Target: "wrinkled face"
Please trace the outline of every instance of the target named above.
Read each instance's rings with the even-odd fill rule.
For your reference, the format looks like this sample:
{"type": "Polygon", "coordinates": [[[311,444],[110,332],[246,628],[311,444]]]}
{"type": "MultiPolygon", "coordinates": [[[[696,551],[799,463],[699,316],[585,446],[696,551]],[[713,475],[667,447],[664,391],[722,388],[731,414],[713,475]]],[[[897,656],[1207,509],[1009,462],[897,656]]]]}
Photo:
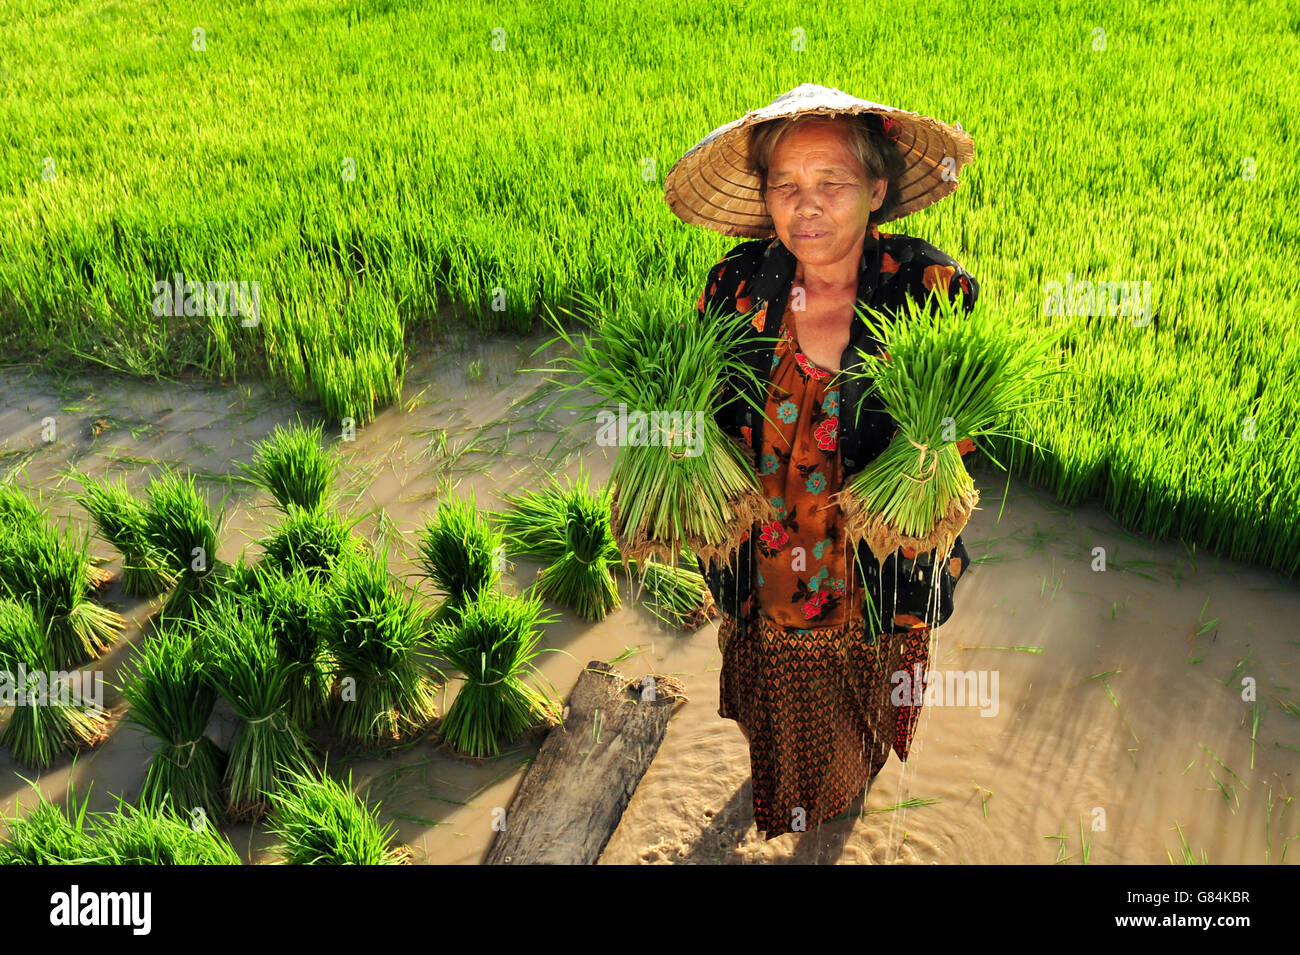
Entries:
{"type": "Polygon", "coordinates": [[[887,186],[886,180],[872,181],[854,156],[842,127],[829,123],[809,123],[784,136],[773,151],[767,181],[766,203],[779,239],[802,263],[817,265],[833,264],[860,253],[871,212],[881,206],[887,186]]]}

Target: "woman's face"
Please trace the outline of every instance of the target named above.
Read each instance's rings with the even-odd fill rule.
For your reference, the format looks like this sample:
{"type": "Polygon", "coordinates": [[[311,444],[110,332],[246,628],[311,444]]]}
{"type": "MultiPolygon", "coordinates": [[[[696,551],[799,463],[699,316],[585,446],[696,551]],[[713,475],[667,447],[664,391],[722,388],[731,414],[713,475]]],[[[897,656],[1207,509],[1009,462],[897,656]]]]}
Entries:
{"type": "Polygon", "coordinates": [[[779,239],[804,265],[829,265],[860,255],[871,211],[881,207],[887,186],[886,180],[872,182],[854,156],[842,128],[829,123],[809,123],[784,136],[773,151],[767,181],[766,203],[779,239]]]}

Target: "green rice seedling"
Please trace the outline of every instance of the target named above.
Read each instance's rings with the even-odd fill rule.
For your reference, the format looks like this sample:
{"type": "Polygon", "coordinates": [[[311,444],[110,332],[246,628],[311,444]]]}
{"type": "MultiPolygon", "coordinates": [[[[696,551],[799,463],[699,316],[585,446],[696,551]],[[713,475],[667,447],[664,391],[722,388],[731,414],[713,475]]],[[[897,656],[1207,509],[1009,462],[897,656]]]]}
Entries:
{"type": "Polygon", "coordinates": [[[9,718],[0,732],[0,746],[8,747],[17,763],[40,768],[48,766],[60,755],[100,743],[107,736],[106,719],[97,701],[82,699],[77,672],[72,672],[72,684],[64,684],[62,671],[52,663],[51,647],[45,625],[30,607],[8,599],[0,599],[0,707],[10,708],[9,718]]]}
{"type": "Polygon", "coordinates": [[[165,560],[148,538],[148,520],[145,505],[130,493],[124,481],[116,484],[96,480],[84,475],[77,475],[85,490],[75,498],[91,516],[101,537],[117,549],[123,555],[123,590],[129,596],[154,597],[164,592],[175,583],[175,575],[166,565],[165,560]]]}
{"type": "Polygon", "coordinates": [[[540,491],[528,491],[504,496],[509,509],[493,515],[493,519],[501,529],[507,553],[512,557],[538,560],[549,563],[557,560],[566,552],[562,530],[566,522],[566,508],[565,491],[552,475],[550,487],[540,491]]]}
{"type": "Polygon", "coordinates": [[[214,514],[206,499],[197,489],[193,475],[182,476],[169,468],[152,480],[147,490],[148,498],[146,538],[163,555],[168,567],[177,576],[177,583],[162,610],[163,619],[192,620],[198,608],[210,600],[218,588],[224,569],[217,559],[217,540],[220,518],[214,514]]]}
{"type": "MultiPolygon", "coordinates": [[[[702,316],[665,307],[605,311],[598,327],[578,341],[550,316],[559,336],[546,345],[563,340],[575,355],[557,357],[552,365],[562,374],[552,380],[564,390],[595,393],[605,406],[587,405],[584,419],[598,421],[597,443],[619,447],[611,478],[613,496],[611,522],[620,551],[635,561],[654,556],[671,563],[686,544],[706,559],[731,555],[754,520],[774,520],[774,510],[760,488],[749,451],[725,435],[715,418],[723,386],[730,386],[762,415],[749,389],[757,393],[754,372],[733,347],[751,316],[708,311],[702,316]],[[622,433],[620,414],[626,410],[627,434],[622,433]]],[[[590,314],[601,314],[599,306],[588,305],[590,314]]]]}
{"type": "Polygon", "coordinates": [[[618,588],[612,573],[612,562],[618,559],[619,554],[610,526],[610,496],[607,488],[593,495],[583,486],[575,486],[564,497],[564,523],[555,529],[563,541],[564,550],[558,558],[539,572],[534,589],[542,597],[573,608],[584,620],[601,620],[620,603],[618,588]]]}
{"type": "Polygon", "coordinates": [[[337,686],[335,725],[342,738],[359,745],[382,745],[402,740],[406,735],[423,730],[437,716],[435,671],[427,664],[420,646],[430,633],[429,615],[410,592],[400,593],[387,568],[384,555],[354,557],[341,564],[334,582],[322,601],[321,631],[333,660],[337,686]]]}
{"type": "Polygon", "coordinates": [[[34,783],[30,783],[37,802],[26,814],[2,818],[8,833],[6,839],[0,843],[0,865],[40,865],[85,864],[98,862],[99,850],[84,826],[88,805],[88,798],[78,803],[70,787],[67,809],[50,802],[34,783]]]}
{"type": "Polygon", "coordinates": [[[245,480],[270,492],[281,508],[287,511],[292,506],[311,511],[326,504],[340,464],[323,446],[323,425],[310,428],[297,425],[286,428],[277,427],[267,438],[255,445],[254,457],[249,465],[238,465],[245,475],[245,480]]]}
{"type": "Polygon", "coordinates": [[[7,481],[0,484],[0,534],[10,533],[17,528],[39,526],[44,522],[45,518],[43,513],[27,496],[12,483],[7,481]]]}
{"type": "Polygon", "coordinates": [[[231,746],[224,777],[228,801],[228,816],[233,820],[259,818],[269,807],[268,798],[277,791],[284,773],[293,771],[312,772],[315,762],[308,742],[288,714],[291,671],[281,663],[270,623],[256,612],[244,612],[237,600],[228,594],[218,593],[209,605],[199,611],[199,628],[203,635],[201,646],[210,663],[204,670],[220,694],[229,702],[241,719],[231,746]]]}
{"type": "Polygon", "coordinates": [[[859,350],[864,365],[850,376],[865,379],[867,395],[875,395],[900,429],[888,446],[831,498],[844,511],[847,538],[855,544],[864,540],[881,563],[903,546],[926,552],[940,546],[945,554],[967,521],[979,497],[958,449],[958,441],[1000,435],[1014,440],[1018,435],[998,427],[1034,407],[1053,368],[1048,356],[1056,343],[1044,334],[1037,341],[1021,342],[1011,337],[979,308],[964,316],[958,301],[936,294],[924,306],[909,298],[895,317],[861,307],[857,314],[884,348],[877,354],[859,350]]]}
{"type": "Polygon", "coordinates": [[[542,626],[557,619],[543,614],[540,597],[521,598],[490,591],[465,608],[459,622],[439,624],[434,646],[465,678],[442,722],[439,734],[456,750],[477,757],[497,755],[503,742],[511,740],[540,721],[558,721],[558,705],[525,683],[523,677],[537,655],[542,626]]]}
{"type": "Polygon", "coordinates": [[[206,816],[197,812],[185,817],[177,814],[169,804],[133,807],[118,796],[116,808],[110,813],[91,813],[96,853],[105,864],[116,865],[241,865],[241,859],[229,841],[206,816]]]}
{"type": "Polygon", "coordinates": [[[169,804],[184,814],[200,810],[210,819],[219,819],[224,811],[221,791],[225,757],[217,745],[204,732],[218,696],[207,672],[209,661],[200,653],[190,629],[164,624],[151,639],[133,651],[133,671],[119,689],[130,706],[124,719],[158,742],[147,770],[140,795],[141,805],[154,808],[169,804]]]}
{"type": "Polygon", "coordinates": [[[666,624],[686,632],[693,632],[706,623],[715,611],[712,596],[702,575],[685,562],[675,566],[650,558],[636,565],[640,582],[647,594],[642,604],[655,616],[666,624]]]}
{"type": "Polygon", "coordinates": [[[273,811],[267,830],[282,840],[274,849],[286,863],[297,865],[389,865],[409,862],[408,847],[393,844],[395,830],[392,824],[381,825],[378,819],[379,806],[370,807],[352,790],[352,778],[350,773],[346,785],[327,776],[318,779],[301,775],[292,778],[273,799],[273,811]]]}
{"type": "Polygon", "coordinates": [[[54,666],[59,669],[74,667],[98,656],[115,641],[126,623],[119,614],[91,600],[87,595],[92,590],[86,538],[75,535],[70,526],[60,531],[41,521],[22,523],[0,531],[0,595],[7,595],[32,607],[45,630],[54,666]]]}
{"type": "Polygon", "coordinates": [[[286,575],[296,568],[306,569],[312,576],[329,573],[346,554],[358,551],[361,546],[359,539],[353,536],[351,527],[338,518],[332,511],[320,506],[310,509],[290,503],[286,510],[286,516],[272,535],[263,541],[264,554],[263,565],[286,575]]]}
{"type": "Polygon", "coordinates": [[[445,606],[457,612],[483,592],[495,587],[500,577],[499,563],[506,546],[499,533],[493,530],[478,509],[472,496],[468,499],[445,499],[422,531],[419,546],[419,560],[427,575],[445,598],[445,606]]]}
{"type": "Polygon", "coordinates": [[[272,632],[280,662],[288,674],[288,711],[294,722],[302,729],[313,727],[325,714],[329,702],[333,663],[321,629],[328,585],[302,568],[294,568],[287,574],[272,572],[259,565],[254,570],[255,581],[244,601],[247,609],[266,620],[272,632]]]}
{"type": "Polygon", "coordinates": [[[246,553],[241,552],[234,563],[229,565],[222,582],[222,589],[231,594],[238,597],[244,597],[258,590],[261,586],[261,577],[265,572],[259,562],[252,563],[248,561],[246,553]]]}

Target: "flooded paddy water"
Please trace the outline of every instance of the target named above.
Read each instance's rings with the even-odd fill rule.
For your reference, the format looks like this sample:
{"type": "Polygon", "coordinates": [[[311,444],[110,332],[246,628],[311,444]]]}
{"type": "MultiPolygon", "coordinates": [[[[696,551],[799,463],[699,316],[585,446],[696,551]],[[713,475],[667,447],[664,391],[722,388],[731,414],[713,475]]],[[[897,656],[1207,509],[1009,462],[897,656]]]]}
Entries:
{"type": "MultiPolygon", "coordinates": [[[[718,717],[717,620],[688,635],[667,629],[622,586],[623,607],[593,625],[556,606],[538,667],[557,693],[566,697],[589,659],[613,660],[624,675],[668,674],[683,681],[689,700],[676,709],[666,737],[600,863],[1080,863],[1130,863],[1165,863],[1186,845],[1213,863],[1300,863],[1300,633],[1300,587],[1280,574],[1223,561],[1176,542],[1148,543],[1126,533],[1097,507],[1059,508],[1046,495],[991,468],[974,469],[983,502],[963,535],[974,562],[956,592],[954,615],[935,635],[932,668],[982,674],[997,691],[991,705],[925,705],[909,764],[891,759],[852,814],[765,843],[751,817],[748,751],[737,726],[718,717]],[[1241,699],[1247,678],[1254,681],[1260,715],[1252,752],[1253,703],[1241,699]],[[1095,547],[1105,548],[1106,570],[1094,570],[1095,547]]],[[[340,480],[341,508],[376,545],[388,540],[390,568],[428,595],[414,559],[416,534],[436,508],[444,481],[485,508],[500,507],[504,493],[538,486],[550,473],[576,475],[581,463],[598,482],[608,478],[615,453],[569,428],[577,413],[555,406],[531,352],[543,339],[464,338],[412,351],[402,400],[334,449],[348,463],[340,480]]],[[[216,502],[226,495],[219,559],[259,555],[257,542],[278,518],[267,495],[231,481],[236,465],[279,424],[321,421],[319,412],[276,393],[270,384],[154,383],[84,375],[63,380],[23,368],[0,369],[0,472],[20,467],[19,484],[40,490],[53,516],[87,526],[85,512],[54,492],[76,486],[62,475],[70,463],[96,476],[124,474],[137,492],[161,462],[191,469],[216,502]],[[41,440],[46,418],[55,419],[58,441],[41,440]]],[[[480,863],[492,840],[494,811],[507,806],[541,738],[522,739],[493,760],[460,759],[429,734],[382,758],[330,755],[329,767],[381,807],[419,863],[480,863]]],[[[143,734],[115,719],[108,741],[39,775],[41,790],[58,800],[71,781],[93,810],[109,809],[115,793],[135,802],[150,753],[143,734]]],[[[114,683],[155,604],[124,597],[117,581],[102,598],[128,617],[126,637],[96,665],[114,683]]],[[[0,753],[0,813],[33,800],[23,776],[35,775],[0,753]]],[[[225,828],[246,862],[269,862],[271,838],[257,825],[225,828]]],[[[520,561],[503,578],[505,590],[517,594],[530,584],[539,565],[520,561]]],[[[94,538],[91,549],[119,571],[116,551],[94,538]]],[[[232,727],[218,716],[209,731],[225,743],[232,727]]],[[[110,687],[105,702],[118,717],[123,705],[110,687]]],[[[325,422],[327,435],[339,436],[339,422],[325,422]]]]}

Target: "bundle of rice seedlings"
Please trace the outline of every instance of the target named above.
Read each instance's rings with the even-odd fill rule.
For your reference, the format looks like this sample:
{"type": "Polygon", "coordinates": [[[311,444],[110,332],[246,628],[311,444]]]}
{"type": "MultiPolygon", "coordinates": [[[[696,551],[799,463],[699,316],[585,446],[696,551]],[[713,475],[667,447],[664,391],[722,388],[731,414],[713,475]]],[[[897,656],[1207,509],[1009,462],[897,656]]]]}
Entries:
{"type": "Polygon", "coordinates": [[[0,533],[8,533],[20,527],[39,525],[45,521],[43,513],[28,497],[11,482],[0,483],[0,533]]]}
{"type": "Polygon", "coordinates": [[[209,819],[219,819],[224,809],[221,791],[225,755],[204,732],[216,702],[216,691],[206,672],[209,663],[199,651],[190,630],[164,624],[151,639],[133,651],[134,670],[120,689],[130,708],[124,718],[158,741],[141,789],[140,800],[143,806],[156,808],[168,804],[185,814],[200,807],[209,819]]]}
{"type": "Polygon", "coordinates": [[[706,623],[717,612],[712,596],[703,577],[698,571],[691,569],[692,559],[684,552],[685,561],[675,566],[651,558],[637,565],[640,583],[649,594],[644,604],[651,613],[666,624],[687,632],[693,632],[706,623]]]}
{"type": "Polygon", "coordinates": [[[353,536],[351,527],[338,518],[334,512],[320,506],[310,509],[289,503],[286,516],[272,535],[263,542],[264,553],[263,564],[283,574],[288,574],[296,568],[307,569],[313,576],[329,573],[343,556],[361,549],[361,541],[353,536]]]}
{"type": "Polygon", "coordinates": [[[218,691],[231,705],[242,720],[232,742],[224,778],[228,796],[228,817],[234,820],[259,818],[269,807],[268,798],[277,791],[285,773],[314,771],[314,759],[308,741],[289,716],[290,670],[281,664],[270,624],[256,612],[243,612],[237,599],[221,591],[199,612],[198,623],[203,636],[201,646],[210,663],[204,671],[218,691]]]}
{"type": "Polygon", "coordinates": [[[170,571],[176,575],[177,583],[162,610],[163,619],[192,620],[197,609],[209,601],[217,590],[224,570],[216,557],[219,520],[196,486],[193,475],[182,476],[169,468],[153,479],[147,488],[148,502],[145,527],[147,540],[163,556],[170,571]]]}
{"type": "Polygon", "coordinates": [[[249,590],[244,601],[246,608],[266,620],[274,638],[280,663],[287,670],[289,715],[300,728],[307,729],[315,725],[324,715],[329,703],[333,663],[321,631],[327,584],[303,568],[293,568],[287,574],[272,572],[259,565],[254,569],[255,583],[249,590]]]}
{"type": "Polygon", "coordinates": [[[28,605],[34,610],[49,643],[50,659],[57,670],[75,667],[99,655],[116,640],[126,622],[119,614],[89,599],[87,595],[90,589],[86,537],[76,537],[70,527],[58,531],[42,521],[10,527],[0,540],[0,592],[28,605]]]}
{"type": "Polygon", "coordinates": [[[403,739],[409,733],[421,731],[437,716],[435,671],[426,663],[420,646],[430,631],[429,614],[416,602],[414,593],[399,594],[382,555],[351,558],[340,565],[336,578],[321,603],[321,630],[333,660],[337,686],[335,725],[342,738],[361,745],[382,745],[403,739]]]}
{"type": "Polygon", "coordinates": [[[1000,434],[1016,437],[996,427],[1032,405],[1051,369],[1047,356],[1054,343],[1049,337],[1026,343],[1009,337],[1004,326],[985,319],[981,309],[964,316],[959,301],[932,295],[933,310],[910,299],[894,318],[870,309],[859,314],[884,347],[882,354],[861,353],[865,365],[854,376],[868,379],[867,393],[877,393],[885,411],[897,422],[899,431],[888,446],[831,499],[844,511],[847,537],[854,544],[865,540],[880,563],[904,546],[924,553],[938,547],[945,556],[968,520],[979,497],[958,449],[958,441],[1000,434]]]}
{"type": "Polygon", "coordinates": [[[563,496],[562,522],[554,531],[563,544],[563,551],[555,561],[542,569],[537,576],[535,590],[540,596],[573,608],[585,620],[600,620],[620,604],[619,592],[610,567],[620,556],[610,525],[610,493],[607,487],[596,494],[589,491],[582,479],[563,496]]]}
{"type": "Polygon", "coordinates": [[[544,614],[540,598],[519,598],[490,590],[466,607],[458,621],[441,624],[435,637],[435,648],[461,672],[465,679],[439,727],[441,736],[456,750],[477,757],[497,755],[500,746],[541,721],[559,723],[559,705],[526,684],[523,677],[537,655],[542,626],[558,618],[544,614]]]}
{"type": "Polygon", "coordinates": [[[563,529],[567,520],[566,491],[552,475],[549,488],[538,491],[527,491],[505,495],[507,510],[494,514],[493,519],[500,526],[507,553],[511,557],[537,560],[548,563],[559,559],[565,550],[563,529]]]}
{"type": "Polygon", "coordinates": [[[393,846],[395,830],[392,824],[381,826],[378,818],[379,806],[368,807],[352,789],[352,778],[350,773],[346,785],[326,776],[319,779],[303,776],[293,777],[273,799],[273,813],[266,829],[282,841],[274,848],[286,863],[296,865],[389,865],[409,863],[410,851],[406,846],[393,846]]]}
{"type": "Polygon", "coordinates": [[[72,681],[69,685],[60,678],[61,668],[53,665],[49,638],[41,620],[29,607],[11,600],[0,599],[0,706],[11,707],[9,719],[0,732],[0,746],[8,746],[15,760],[25,765],[44,768],[50,765],[58,755],[101,743],[108,736],[105,715],[94,699],[82,699],[82,682],[76,672],[71,675],[72,681]]]}
{"type": "Polygon", "coordinates": [[[537,594],[576,609],[585,620],[600,620],[620,604],[611,566],[621,558],[610,524],[611,494],[608,488],[592,492],[585,471],[580,471],[578,478],[563,487],[552,475],[548,489],[505,496],[510,508],[494,517],[502,528],[508,554],[542,560],[548,565],[539,572],[535,586],[537,594]]]}
{"type": "Polygon", "coordinates": [[[705,559],[729,558],[754,520],[775,520],[775,510],[761,491],[750,451],[725,435],[716,421],[721,387],[747,385],[736,394],[762,414],[752,395],[758,393],[754,372],[732,346],[751,317],[709,311],[703,316],[654,307],[638,311],[626,307],[606,314],[598,331],[576,342],[558,325],[559,336],[576,354],[556,359],[556,365],[572,374],[572,379],[556,381],[564,388],[586,393],[595,390],[606,407],[588,406],[588,417],[599,421],[598,442],[619,446],[611,478],[613,493],[611,523],[621,553],[638,562],[652,556],[671,563],[682,546],[689,545],[705,559]]]}
{"type": "Polygon", "coordinates": [[[296,425],[285,428],[278,427],[264,440],[256,444],[252,464],[239,466],[248,482],[263,488],[271,493],[281,508],[287,510],[292,506],[312,510],[326,503],[339,467],[338,461],[327,452],[323,445],[323,425],[310,428],[296,425]]]}
{"type": "Polygon", "coordinates": [[[7,830],[7,837],[0,845],[0,865],[39,865],[90,864],[101,861],[99,848],[84,827],[88,798],[78,803],[70,789],[67,809],[55,805],[32,783],[37,798],[36,805],[25,815],[1,818],[7,830]]]}
{"type": "Polygon", "coordinates": [[[179,815],[168,804],[132,807],[119,797],[114,812],[92,814],[95,853],[103,863],[114,865],[238,865],[243,864],[235,849],[210,819],[199,814],[179,815]]]}
{"type": "Polygon", "coordinates": [[[144,504],[132,495],[123,481],[116,484],[96,480],[84,475],[77,475],[85,490],[74,498],[90,513],[101,537],[117,549],[123,555],[123,590],[129,596],[154,597],[164,592],[175,583],[175,574],[167,568],[163,557],[147,538],[147,512],[144,504]]]}
{"type": "Polygon", "coordinates": [[[499,534],[493,530],[476,506],[472,495],[468,500],[456,499],[442,501],[435,515],[426,525],[421,534],[418,557],[426,573],[446,599],[444,604],[457,612],[483,592],[495,586],[499,579],[499,559],[504,550],[504,542],[499,534]]]}
{"type": "MultiPolygon", "coordinates": [[[[0,484],[0,551],[10,549],[10,542],[23,540],[32,534],[51,533],[45,512],[11,482],[0,484]]],[[[103,589],[112,579],[112,573],[98,566],[100,562],[87,551],[83,551],[83,558],[86,564],[84,575],[86,596],[93,596],[103,589]]]]}

